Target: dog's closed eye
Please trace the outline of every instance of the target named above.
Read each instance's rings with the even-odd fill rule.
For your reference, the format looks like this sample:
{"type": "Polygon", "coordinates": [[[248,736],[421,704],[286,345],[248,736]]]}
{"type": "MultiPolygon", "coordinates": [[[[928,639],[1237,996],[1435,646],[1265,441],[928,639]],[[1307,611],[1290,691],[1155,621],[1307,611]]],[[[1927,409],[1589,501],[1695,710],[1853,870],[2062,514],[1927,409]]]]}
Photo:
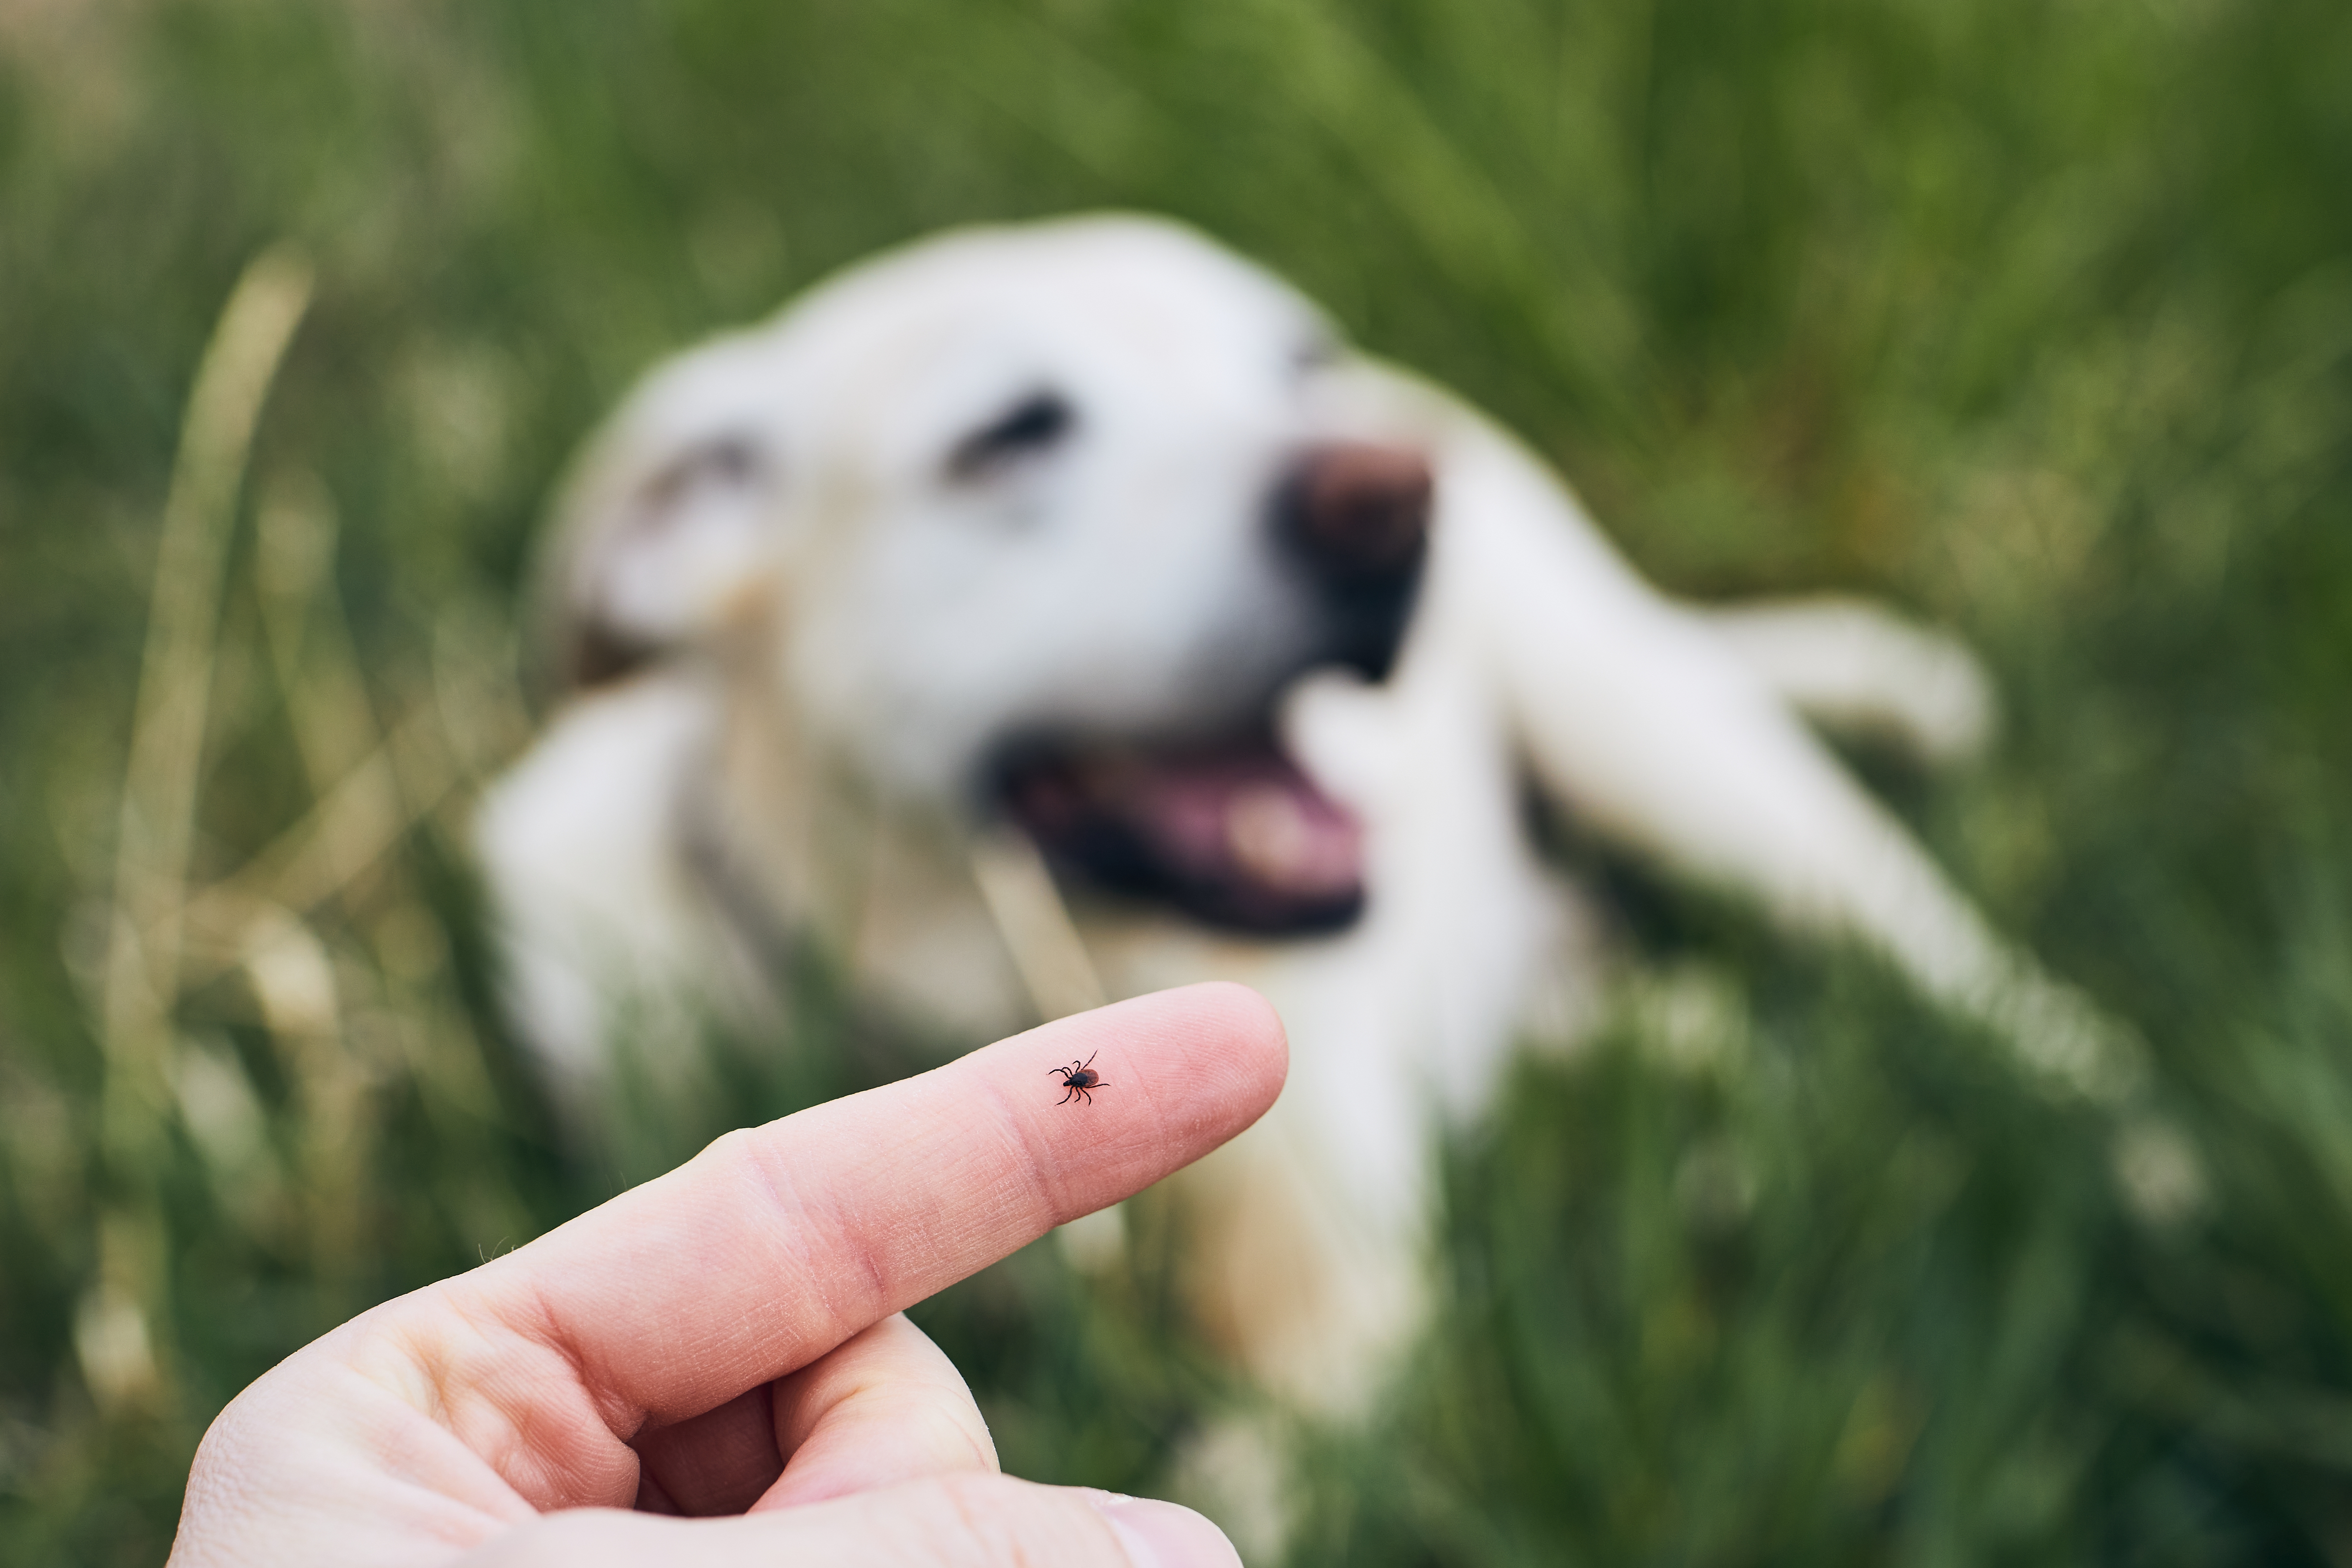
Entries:
{"type": "Polygon", "coordinates": [[[697,445],[659,470],[645,486],[641,497],[648,511],[658,518],[673,512],[680,504],[705,491],[741,489],[761,480],[766,467],[759,447],[748,435],[726,435],[697,445]]]}
{"type": "Polygon", "coordinates": [[[1024,395],[993,419],[959,442],[949,456],[944,468],[950,479],[966,482],[984,479],[1026,459],[1045,453],[1064,443],[1076,427],[1077,416],[1068,400],[1057,392],[1045,388],[1024,395]]]}

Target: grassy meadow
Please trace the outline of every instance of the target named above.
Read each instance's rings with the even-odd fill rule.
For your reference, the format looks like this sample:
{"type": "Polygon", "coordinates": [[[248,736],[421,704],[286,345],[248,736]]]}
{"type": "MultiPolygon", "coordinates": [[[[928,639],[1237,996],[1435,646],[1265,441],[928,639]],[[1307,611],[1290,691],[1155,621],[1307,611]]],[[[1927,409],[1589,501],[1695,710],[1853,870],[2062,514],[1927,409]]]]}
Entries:
{"type": "MultiPolygon", "coordinates": [[[[677,1108],[605,1168],[569,1163],[495,1013],[464,845],[468,799],[530,732],[516,629],[536,522],[568,450],[647,363],[879,247],[950,223],[1121,205],[1186,217],[1293,277],[1364,343],[1456,385],[1552,456],[1653,578],[1699,598],[1834,587],[1878,594],[1968,636],[1999,678],[2008,722],[1989,758],[1945,777],[1856,758],[1996,919],[2147,1037],[2157,1103],[2194,1155],[2158,1205],[2128,1202],[2104,1113],[2052,1095],[1858,958],[1785,947],[1738,908],[1608,865],[1643,972],[1591,1050],[1519,1067],[1490,1121],[1449,1141],[1441,1318],[1369,1433],[1303,1433],[1297,1562],[1387,1564],[2352,1563],[2352,9],[2338,0],[0,0],[0,1562],[110,1566],[161,1561],[197,1436],[243,1384],[353,1310],[510,1248],[730,1126],[911,1069],[938,1044],[894,1037],[810,971],[794,1026],[717,1096],[677,1108]]],[[[1042,1479],[1157,1489],[1204,1413],[1242,1396],[1187,1336],[1161,1265],[1168,1218],[1144,1202],[1128,1268],[1088,1276],[1043,1245],[919,1310],[980,1393],[1008,1468],[1042,1479]]]]}

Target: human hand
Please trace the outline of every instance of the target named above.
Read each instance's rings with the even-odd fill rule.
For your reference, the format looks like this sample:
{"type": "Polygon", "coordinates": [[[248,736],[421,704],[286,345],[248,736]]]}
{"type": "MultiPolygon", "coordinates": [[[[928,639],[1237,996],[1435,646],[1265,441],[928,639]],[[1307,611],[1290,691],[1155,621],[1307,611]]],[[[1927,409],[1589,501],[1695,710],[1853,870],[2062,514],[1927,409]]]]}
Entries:
{"type": "Polygon", "coordinates": [[[1048,1564],[1112,1568],[1201,1568],[1239,1561],[1213,1524],[1181,1507],[1003,1478],[983,1421],[954,1366],[898,1312],[1065,1222],[1128,1196],[1234,1137],[1272,1104],[1286,1066],[1281,1025],[1263,999],[1236,985],[1201,985],[1144,997],[1046,1025],[918,1077],[724,1137],[685,1165],[483,1267],[381,1305],[295,1353],[237,1396],[211,1426],[196,1456],[171,1564],[467,1565],[470,1568],[651,1563],[1048,1564]],[[1101,1051],[1109,1089],[1093,1108],[1060,1109],[1046,1069],[1101,1051]]]}

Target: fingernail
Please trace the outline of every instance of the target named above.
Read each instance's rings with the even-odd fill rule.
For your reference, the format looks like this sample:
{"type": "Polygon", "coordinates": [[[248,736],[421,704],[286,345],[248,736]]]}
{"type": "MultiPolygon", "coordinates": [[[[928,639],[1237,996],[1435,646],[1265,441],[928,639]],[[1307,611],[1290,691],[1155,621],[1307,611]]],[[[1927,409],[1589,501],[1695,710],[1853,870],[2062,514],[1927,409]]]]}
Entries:
{"type": "Polygon", "coordinates": [[[1215,1524],[1198,1512],[1173,1503],[1090,1490],[1088,1500],[1109,1525],[1135,1568],[1242,1568],[1237,1552],[1215,1524]]]}

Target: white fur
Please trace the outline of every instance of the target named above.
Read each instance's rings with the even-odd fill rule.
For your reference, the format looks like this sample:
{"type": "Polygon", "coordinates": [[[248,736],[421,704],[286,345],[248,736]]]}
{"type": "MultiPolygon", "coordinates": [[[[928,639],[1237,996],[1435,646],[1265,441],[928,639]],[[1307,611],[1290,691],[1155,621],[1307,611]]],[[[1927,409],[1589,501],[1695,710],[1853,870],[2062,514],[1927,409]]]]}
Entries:
{"type": "Polygon", "coordinates": [[[1266,1121],[1190,1179],[1202,1239],[1193,1278],[1204,1311],[1264,1381],[1313,1409],[1352,1408],[1417,1314],[1432,1113],[1480,1110],[1517,1033],[1591,1015],[1599,972],[1591,911],[1527,841],[1518,795],[1526,772],[1583,825],[1667,869],[1744,894],[1792,931],[1874,944],[1934,996],[2007,1027],[2032,1061],[2081,1088],[2113,1084],[2129,1065],[2091,1009],[1998,940],[1889,815],[1853,783],[1798,716],[1878,730],[1941,759],[1976,743],[1990,713],[1974,663],[1949,642],[1852,603],[1706,613],[1663,598],[1630,569],[1539,460],[1447,395],[1361,358],[1300,374],[1293,352],[1324,331],[1313,310],[1274,279],[1185,230],[1150,219],[1100,218],[948,236],[851,270],[764,326],[687,355],[653,377],[591,447],[568,502],[557,574],[562,618],[593,621],[659,650],[651,671],[574,696],[484,806],[478,836],[504,936],[515,1016],[572,1100],[587,1092],[617,1009],[650,997],[757,1009],[759,952],[685,840],[691,822],[721,843],[728,883],[773,926],[822,943],[877,997],[983,1037],[1032,1022],[1032,996],[1119,995],[1212,976],[1257,984],[1281,1007],[1293,1044],[1290,1086],[1266,1121]],[[978,839],[961,779],[989,739],[1027,723],[1162,728],[1213,715],[1223,674],[1280,655],[1297,610],[1265,563],[1265,487],[1286,453],[1337,437],[1411,445],[1432,455],[1437,485],[1427,575],[1398,668],[1381,687],[1328,673],[1303,679],[1281,705],[1293,756],[1367,826],[1367,913],[1344,933],[1305,942],[1246,940],[1069,888],[1067,910],[1034,911],[1035,868],[978,839]],[[1033,383],[1066,393],[1081,424],[1069,448],[973,487],[939,477],[957,437],[1033,383]],[[693,457],[728,440],[758,451],[756,472],[693,457]]]}

